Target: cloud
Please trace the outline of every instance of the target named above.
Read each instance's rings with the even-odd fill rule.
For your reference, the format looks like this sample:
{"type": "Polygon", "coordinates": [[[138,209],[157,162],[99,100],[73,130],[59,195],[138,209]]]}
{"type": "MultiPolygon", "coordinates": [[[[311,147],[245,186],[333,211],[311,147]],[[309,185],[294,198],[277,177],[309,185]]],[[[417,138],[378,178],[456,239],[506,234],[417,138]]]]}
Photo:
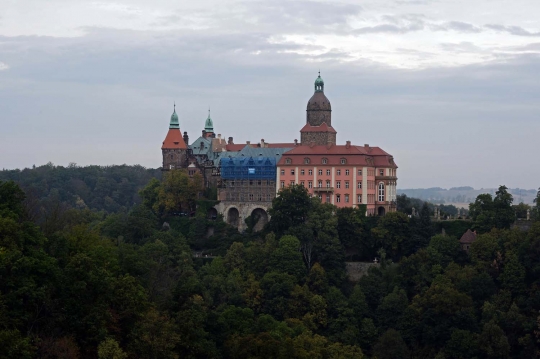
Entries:
{"type": "Polygon", "coordinates": [[[515,26],[508,26],[496,24],[486,24],[488,25],[484,25],[484,27],[489,29],[494,30],[501,32],[505,32],[516,36],[535,37],[540,36],[540,32],[531,32],[522,28],[523,27],[515,26]]]}
{"type": "Polygon", "coordinates": [[[442,26],[448,30],[451,30],[466,33],[478,33],[482,31],[480,28],[468,23],[457,21],[451,21],[444,24],[442,26]]]}
{"type": "Polygon", "coordinates": [[[6,64],[2,62],[0,62],[0,71],[6,70],[9,69],[9,66],[6,64]]]}

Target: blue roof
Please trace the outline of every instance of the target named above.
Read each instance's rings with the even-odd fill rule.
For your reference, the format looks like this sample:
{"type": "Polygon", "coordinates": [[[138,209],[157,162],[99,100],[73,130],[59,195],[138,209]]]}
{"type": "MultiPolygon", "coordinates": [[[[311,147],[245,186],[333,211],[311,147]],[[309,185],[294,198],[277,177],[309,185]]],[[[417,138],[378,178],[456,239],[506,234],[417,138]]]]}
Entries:
{"type": "Polygon", "coordinates": [[[262,157],[255,157],[257,158],[249,157],[239,157],[221,158],[221,177],[224,179],[234,180],[251,179],[258,179],[275,180],[276,176],[276,166],[277,162],[276,158],[270,157],[262,157]]]}

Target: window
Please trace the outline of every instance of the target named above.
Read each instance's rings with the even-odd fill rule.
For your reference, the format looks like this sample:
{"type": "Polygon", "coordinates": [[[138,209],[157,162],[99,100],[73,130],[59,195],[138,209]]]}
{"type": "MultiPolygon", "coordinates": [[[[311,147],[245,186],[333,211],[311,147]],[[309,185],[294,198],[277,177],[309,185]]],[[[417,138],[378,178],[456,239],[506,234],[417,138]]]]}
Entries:
{"type": "Polygon", "coordinates": [[[249,183],[250,186],[254,185],[253,184],[253,180],[250,180],[249,183]]]}
{"type": "Polygon", "coordinates": [[[338,204],[341,200],[341,196],[339,194],[337,195],[336,196],[336,202],[338,202],[338,204]]]}
{"type": "Polygon", "coordinates": [[[346,159],[344,158],[343,157],[340,161],[341,164],[346,164],[346,159]]]}
{"type": "Polygon", "coordinates": [[[350,175],[350,171],[348,170],[346,170],[345,173],[346,176],[349,176],[350,175]]]}
{"type": "Polygon", "coordinates": [[[286,164],[291,164],[292,160],[289,158],[286,159],[286,164]]]}
{"type": "Polygon", "coordinates": [[[285,175],[285,170],[281,169],[283,170],[280,171],[281,175],[285,175]]]}
{"type": "Polygon", "coordinates": [[[362,188],[362,182],[357,182],[357,188],[360,189],[362,188]]]}
{"type": "Polygon", "coordinates": [[[319,175],[322,175],[323,173],[322,169],[321,171],[320,169],[318,172],[319,175]]]}
{"type": "Polygon", "coordinates": [[[312,181],[308,181],[308,188],[312,188],[313,186],[313,182],[312,181]]]}
{"type": "Polygon", "coordinates": [[[301,180],[300,185],[304,187],[305,186],[305,182],[303,180],[302,182],[301,180]]]}
{"type": "Polygon", "coordinates": [[[294,185],[295,183],[294,179],[293,181],[292,179],[290,182],[290,185],[294,185]]]}
{"type": "Polygon", "coordinates": [[[271,194],[267,194],[266,199],[267,197],[267,201],[271,201],[272,199],[272,195],[271,194]]]}
{"type": "Polygon", "coordinates": [[[319,200],[323,201],[322,200],[322,196],[320,193],[318,196],[319,200]]]}
{"type": "Polygon", "coordinates": [[[319,180],[318,183],[318,187],[321,188],[322,188],[322,181],[319,180]]]}
{"type": "Polygon", "coordinates": [[[253,201],[254,196],[252,195],[254,194],[249,194],[249,200],[252,201],[253,201]]]}
{"type": "Polygon", "coordinates": [[[341,175],[341,170],[339,169],[336,171],[338,176],[341,175]]]}
{"type": "Polygon", "coordinates": [[[283,181],[281,181],[281,188],[284,188],[285,186],[285,182],[283,181]]]}
{"type": "Polygon", "coordinates": [[[384,183],[381,182],[378,187],[378,201],[382,202],[383,200],[384,202],[385,192],[385,188],[384,183]]]}
{"type": "Polygon", "coordinates": [[[358,170],[358,176],[362,176],[362,170],[358,170]]]}
{"type": "Polygon", "coordinates": [[[301,171],[301,175],[305,175],[305,171],[303,168],[301,171]]]}
{"type": "Polygon", "coordinates": [[[310,159],[308,158],[304,158],[304,164],[309,164],[310,163],[310,159]]]}
{"type": "Polygon", "coordinates": [[[380,172],[380,176],[384,176],[384,170],[381,169],[380,172]]]}
{"type": "Polygon", "coordinates": [[[234,187],[235,182],[234,181],[230,181],[232,182],[228,182],[230,183],[230,187],[234,187]]]}
{"type": "Polygon", "coordinates": [[[349,186],[349,181],[345,181],[345,188],[347,188],[348,190],[349,186]]]}
{"type": "Polygon", "coordinates": [[[358,204],[362,203],[362,195],[357,195],[357,203],[360,203],[358,204]]]}
{"type": "Polygon", "coordinates": [[[345,194],[345,202],[348,203],[349,203],[349,195],[347,194],[345,194]]]}
{"type": "Polygon", "coordinates": [[[328,168],[326,171],[326,175],[330,176],[331,174],[331,172],[328,168]]]}
{"type": "Polygon", "coordinates": [[[308,173],[310,176],[313,175],[313,170],[310,169],[308,172],[308,173]]]}
{"type": "Polygon", "coordinates": [[[326,188],[330,188],[330,181],[326,181],[326,188]]]}
{"type": "Polygon", "coordinates": [[[291,171],[291,175],[295,175],[295,170],[291,170],[290,173],[291,171]]]}
{"type": "Polygon", "coordinates": [[[258,194],[258,201],[262,201],[262,194],[258,194]]]}
{"type": "Polygon", "coordinates": [[[341,188],[341,183],[342,182],[338,181],[336,183],[336,188],[341,188]]]}
{"type": "Polygon", "coordinates": [[[323,158],[322,160],[322,164],[327,164],[328,161],[327,158],[323,158]]]}

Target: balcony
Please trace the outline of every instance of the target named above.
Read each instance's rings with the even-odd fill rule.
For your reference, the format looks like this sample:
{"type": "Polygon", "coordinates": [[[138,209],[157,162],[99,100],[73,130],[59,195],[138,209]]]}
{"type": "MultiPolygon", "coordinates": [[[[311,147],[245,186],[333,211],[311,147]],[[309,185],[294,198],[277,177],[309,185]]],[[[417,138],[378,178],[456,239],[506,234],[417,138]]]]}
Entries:
{"type": "Polygon", "coordinates": [[[334,187],[315,187],[313,188],[314,192],[334,192],[334,187]]]}
{"type": "Polygon", "coordinates": [[[378,180],[388,180],[397,181],[397,176],[382,176],[378,175],[380,176],[375,176],[375,180],[377,181],[378,180]]]}

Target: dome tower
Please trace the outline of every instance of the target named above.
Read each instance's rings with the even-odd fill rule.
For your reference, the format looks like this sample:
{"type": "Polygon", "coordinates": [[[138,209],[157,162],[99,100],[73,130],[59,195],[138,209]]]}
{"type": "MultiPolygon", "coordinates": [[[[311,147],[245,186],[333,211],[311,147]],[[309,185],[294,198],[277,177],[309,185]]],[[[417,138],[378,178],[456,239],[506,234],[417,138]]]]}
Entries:
{"type": "Polygon", "coordinates": [[[336,131],[332,128],[331,117],[331,106],[330,102],[324,93],[324,82],[319,73],[314,85],[315,92],[308,102],[306,112],[306,124],[301,131],[301,142],[305,145],[313,144],[318,145],[336,144],[336,131]]]}

